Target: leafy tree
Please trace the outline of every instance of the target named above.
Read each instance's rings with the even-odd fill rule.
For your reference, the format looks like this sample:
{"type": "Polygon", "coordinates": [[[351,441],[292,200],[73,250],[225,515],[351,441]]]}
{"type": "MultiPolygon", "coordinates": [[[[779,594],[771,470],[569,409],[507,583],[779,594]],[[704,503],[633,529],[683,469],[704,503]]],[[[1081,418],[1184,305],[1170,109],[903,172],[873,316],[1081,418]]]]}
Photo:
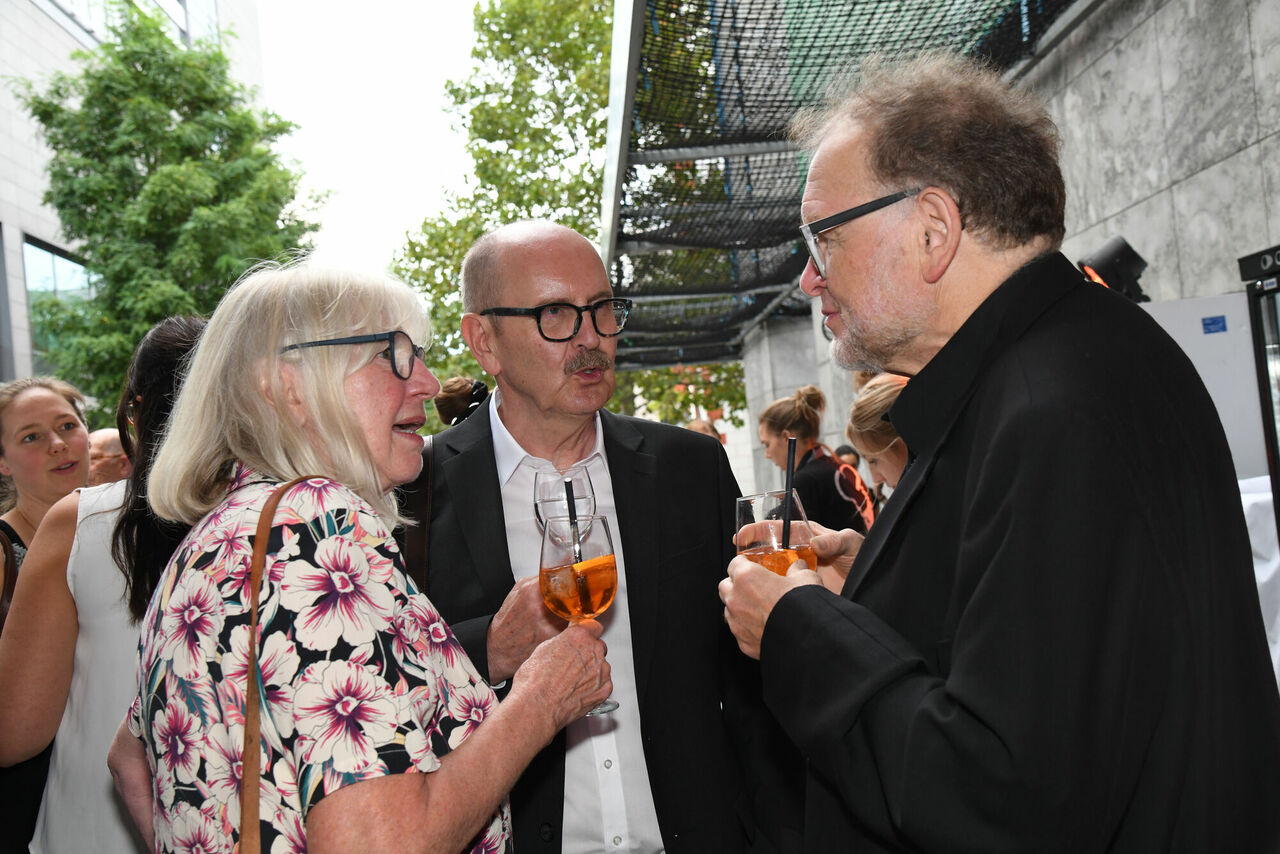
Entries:
{"type": "Polygon", "coordinates": [[[299,176],[281,162],[271,145],[295,127],[274,114],[253,108],[248,90],[230,78],[228,58],[216,44],[202,42],[188,50],[173,41],[161,22],[123,3],[108,39],[92,52],[77,51],[78,74],[56,73],[42,91],[31,81],[18,81],[18,97],[38,123],[53,153],[45,201],[57,211],[66,237],[74,242],[95,284],[93,295],[85,301],[44,299],[32,305],[33,321],[49,347],[46,356],[59,374],[99,400],[99,415],[115,405],[133,347],[152,324],[173,313],[209,314],[228,287],[256,260],[271,259],[306,245],[307,235],[317,228],[294,203],[299,176]]]}
{"type": "MultiPolygon", "coordinates": [[[[419,233],[411,236],[394,261],[395,272],[424,291],[432,301],[435,330],[433,365],[442,378],[459,374],[492,382],[471,357],[458,331],[461,309],[456,277],[467,249],[481,234],[498,225],[526,218],[549,218],[592,238],[598,237],[608,101],[612,3],[607,0],[494,0],[476,5],[474,70],[466,80],[449,84],[448,92],[469,135],[468,150],[474,161],[475,183],[465,195],[447,198],[445,211],[424,221],[419,233]]],[[[635,412],[638,400],[662,420],[681,421],[691,417],[695,407],[725,410],[725,417],[738,424],[746,405],[740,365],[716,365],[698,374],[698,383],[690,383],[683,367],[618,374],[618,389],[608,408],[618,412],[635,412]]]]}

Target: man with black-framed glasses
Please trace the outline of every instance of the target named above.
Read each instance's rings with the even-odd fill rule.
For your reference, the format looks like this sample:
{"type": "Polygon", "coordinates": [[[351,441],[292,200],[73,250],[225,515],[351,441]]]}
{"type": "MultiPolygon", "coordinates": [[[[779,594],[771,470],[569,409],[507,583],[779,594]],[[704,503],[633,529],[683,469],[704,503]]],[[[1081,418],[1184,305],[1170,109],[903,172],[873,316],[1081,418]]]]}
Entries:
{"type": "MultiPolygon", "coordinates": [[[[597,512],[608,516],[615,538],[619,584],[614,604],[601,616],[618,710],[568,726],[530,767],[511,794],[516,849],[523,852],[734,852],[744,850],[752,811],[726,717],[752,722],[763,712],[753,666],[738,655],[720,614],[714,588],[732,551],[732,518],[738,487],[718,441],[677,427],[604,411],[615,387],[614,357],[633,305],[614,295],[596,247],[571,229],[545,222],[521,222],[503,227],[478,240],[462,265],[463,335],[474,356],[497,383],[492,397],[467,419],[435,437],[427,592],[482,673],[494,684],[506,681],[537,643],[564,627],[543,605],[537,582],[541,534],[534,510],[534,476],[541,470],[584,466],[593,485],[597,512]]],[[[759,836],[756,850],[774,850],[759,836]]]]}

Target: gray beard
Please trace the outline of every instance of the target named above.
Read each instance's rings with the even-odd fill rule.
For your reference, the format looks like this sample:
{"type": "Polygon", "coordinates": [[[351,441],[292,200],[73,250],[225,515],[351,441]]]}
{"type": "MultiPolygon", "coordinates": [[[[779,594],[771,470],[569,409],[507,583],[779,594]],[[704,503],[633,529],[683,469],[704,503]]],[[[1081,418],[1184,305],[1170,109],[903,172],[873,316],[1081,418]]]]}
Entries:
{"type": "Polygon", "coordinates": [[[847,371],[868,371],[879,373],[888,370],[887,366],[908,349],[909,345],[923,332],[923,324],[915,323],[893,331],[893,335],[887,334],[888,330],[881,328],[875,330],[865,329],[842,312],[841,318],[844,329],[843,335],[834,337],[830,344],[831,359],[839,367],[847,371]]]}
{"type": "Polygon", "coordinates": [[[838,336],[830,342],[830,356],[833,362],[840,368],[849,372],[866,371],[877,373],[883,372],[883,366],[872,360],[871,356],[860,349],[852,342],[838,336]]]}

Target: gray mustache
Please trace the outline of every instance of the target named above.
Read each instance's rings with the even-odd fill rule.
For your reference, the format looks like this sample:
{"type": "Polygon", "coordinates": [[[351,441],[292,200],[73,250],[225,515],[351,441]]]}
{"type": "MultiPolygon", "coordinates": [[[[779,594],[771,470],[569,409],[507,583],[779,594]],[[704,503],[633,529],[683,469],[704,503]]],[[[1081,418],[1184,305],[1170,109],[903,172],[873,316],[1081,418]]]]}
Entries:
{"type": "Polygon", "coordinates": [[[574,356],[565,367],[565,374],[572,374],[579,371],[596,369],[603,370],[611,370],[614,366],[614,360],[599,350],[584,351],[574,356]]]}

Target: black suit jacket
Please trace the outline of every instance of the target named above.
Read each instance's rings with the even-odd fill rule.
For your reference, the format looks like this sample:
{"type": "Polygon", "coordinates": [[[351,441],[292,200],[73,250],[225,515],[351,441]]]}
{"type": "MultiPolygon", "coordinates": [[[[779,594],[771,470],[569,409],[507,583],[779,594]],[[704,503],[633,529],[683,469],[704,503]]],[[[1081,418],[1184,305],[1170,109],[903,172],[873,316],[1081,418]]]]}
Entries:
{"type": "Polygon", "coordinates": [[[770,616],[761,642],[765,698],[809,758],[806,847],[810,851],[1280,852],[1280,699],[1268,657],[1245,527],[1229,450],[1212,401],[1188,359],[1143,311],[1114,293],[1086,281],[1056,252],[1023,268],[984,302],[903,392],[890,414],[913,459],[855,561],[842,598],[811,587],[787,593],[770,616]]]}
{"type": "MultiPolygon", "coordinates": [[[[620,528],[615,546],[624,552],[643,745],[662,836],[668,852],[738,851],[743,847],[744,779],[726,730],[726,714],[733,717],[751,691],[742,660],[725,628],[716,588],[734,551],[731,539],[737,486],[720,445],[711,438],[682,429],[602,412],[604,441],[620,528]]],[[[489,623],[513,585],[490,426],[490,407],[485,405],[459,425],[436,436],[427,592],[481,672],[487,674],[486,636],[489,623]]],[[[511,793],[517,851],[560,851],[564,778],[564,732],[532,762],[511,793]]]]}

